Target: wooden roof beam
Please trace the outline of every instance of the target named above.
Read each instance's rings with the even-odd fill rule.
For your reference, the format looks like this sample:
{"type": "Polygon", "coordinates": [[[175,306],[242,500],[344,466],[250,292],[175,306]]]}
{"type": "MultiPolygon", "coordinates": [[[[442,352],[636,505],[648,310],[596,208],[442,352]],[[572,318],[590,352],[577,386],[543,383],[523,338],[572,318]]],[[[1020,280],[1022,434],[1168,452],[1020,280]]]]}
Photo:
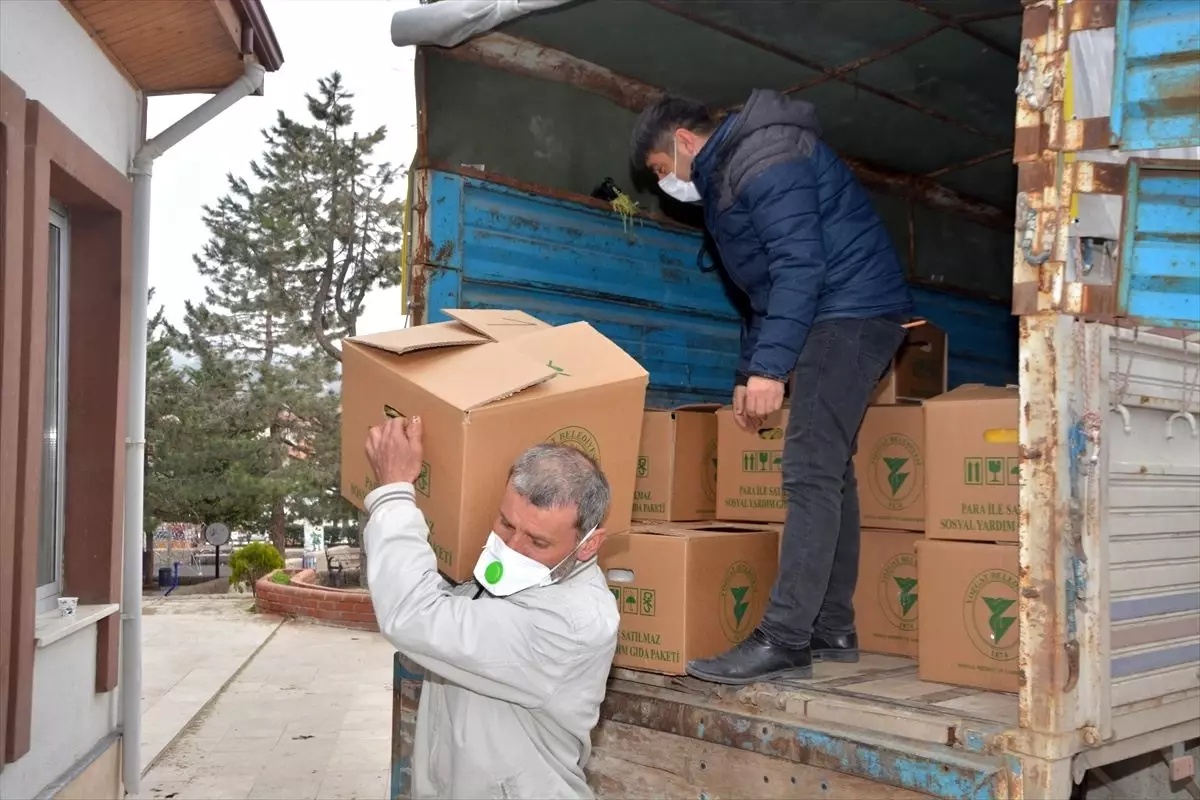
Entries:
{"type": "Polygon", "coordinates": [[[663,97],[664,92],[658,88],[561,51],[505,34],[492,32],[470,40],[454,48],[433,48],[440,52],[457,60],[477,63],[514,73],[575,86],[605,97],[617,105],[637,112],[663,97]]]}

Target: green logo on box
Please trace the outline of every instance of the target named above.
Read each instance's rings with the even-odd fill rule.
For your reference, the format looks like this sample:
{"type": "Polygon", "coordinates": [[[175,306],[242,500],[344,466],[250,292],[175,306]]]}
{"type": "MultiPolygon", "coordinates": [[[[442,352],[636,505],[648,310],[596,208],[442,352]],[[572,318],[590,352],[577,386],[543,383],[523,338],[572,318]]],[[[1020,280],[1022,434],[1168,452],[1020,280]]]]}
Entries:
{"type": "Polygon", "coordinates": [[[650,459],[646,456],[639,455],[637,465],[637,470],[636,477],[641,478],[646,478],[650,476],[650,459]]]}
{"type": "Polygon", "coordinates": [[[872,450],[869,459],[870,472],[868,481],[876,501],[889,510],[898,511],[910,507],[921,493],[923,486],[923,457],[917,444],[908,436],[897,433],[890,433],[879,438],[872,450]]]}
{"type": "Polygon", "coordinates": [[[726,572],[720,593],[720,621],[722,630],[729,641],[736,644],[744,640],[753,628],[748,612],[756,599],[758,586],[755,571],[751,565],[743,561],[738,561],[731,565],[726,572]]]}
{"type": "Polygon", "coordinates": [[[904,553],[896,556],[885,564],[878,578],[879,602],[885,617],[892,626],[904,632],[915,632],[918,628],[918,615],[914,612],[918,599],[918,587],[916,557],[911,554],[904,553]]]}
{"type": "Polygon", "coordinates": [[[430,467],[427,462],[423,462],[421,471],[417,479],[414,484],[414,488],[420,493],[426,497],[430,497],[430,467]]]}
{"type": "Polygon", "coordinates": [[[973,644],[985,656],[994,661],[1010,661],[1016,658],[1019,638],[1015,634],[1018,617],[1016,605],[1019,588],[1019,579],[1007,570],[993,569],[978,574],[971,580],[964,598],[964,622],[966,630],[973,644]]]}

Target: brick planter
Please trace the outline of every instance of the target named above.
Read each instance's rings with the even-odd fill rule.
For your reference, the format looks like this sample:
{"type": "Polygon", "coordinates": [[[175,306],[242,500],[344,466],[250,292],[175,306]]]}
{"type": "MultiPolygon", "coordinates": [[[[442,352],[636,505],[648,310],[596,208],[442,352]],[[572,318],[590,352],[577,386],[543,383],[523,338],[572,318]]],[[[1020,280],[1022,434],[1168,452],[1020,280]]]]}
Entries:
{"type": "Polygon", "coordinates": [[[256,583],[256,602],[259,612],[309,618],[322,623],[336,626],[378,632],[378,626],[369,593],[362,591],[325,587],[316,584],[316,572],[311,569],[283,569],[291,578],[291,585],[272,583],[270,574],[256,583]]]}

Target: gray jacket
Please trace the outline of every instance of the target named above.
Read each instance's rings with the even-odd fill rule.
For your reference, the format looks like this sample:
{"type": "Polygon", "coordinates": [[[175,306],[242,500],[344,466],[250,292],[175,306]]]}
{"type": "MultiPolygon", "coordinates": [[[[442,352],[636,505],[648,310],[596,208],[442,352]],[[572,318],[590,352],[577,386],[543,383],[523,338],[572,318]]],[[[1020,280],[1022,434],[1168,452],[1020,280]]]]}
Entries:
{"type": "Polygon", "coordinates": [[[402,653],[425,669],[412,761],[414,798],[591,798],[584,772],[617,641],[619,610],[595,561],[582,565],[558,584],[526,590],[508,598],[475,597],[479,587],[473,582],[454,588],[439,576],[424,516],[415,504],[412,485],[396,484],[377,488],[365,500],[370,518],[365,528],[369,588],[382,634],[402,653]]]}

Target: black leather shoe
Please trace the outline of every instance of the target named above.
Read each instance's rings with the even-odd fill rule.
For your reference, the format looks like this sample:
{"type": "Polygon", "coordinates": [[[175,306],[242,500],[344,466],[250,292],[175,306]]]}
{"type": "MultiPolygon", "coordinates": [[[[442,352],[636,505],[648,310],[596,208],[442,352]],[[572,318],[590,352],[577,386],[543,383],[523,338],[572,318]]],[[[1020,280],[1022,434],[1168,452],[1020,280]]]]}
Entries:
{"type": "Polygon", "coordinates": [[[857,663],[859,659],[858,643],[856,634],[840,635],[813,634],[811,641],[812,656],[814,661],[857,663]]]}
{"type": "Polygon", "coordinates": [[[748,638],[729,651],[715,658],[694,660],[687,664],[687,674],[693,677],[720,684],[741,685],[781,678],[812,678],[812,653],[810,648],[792,649],[775,645],[756,629],[748,638]]]}

